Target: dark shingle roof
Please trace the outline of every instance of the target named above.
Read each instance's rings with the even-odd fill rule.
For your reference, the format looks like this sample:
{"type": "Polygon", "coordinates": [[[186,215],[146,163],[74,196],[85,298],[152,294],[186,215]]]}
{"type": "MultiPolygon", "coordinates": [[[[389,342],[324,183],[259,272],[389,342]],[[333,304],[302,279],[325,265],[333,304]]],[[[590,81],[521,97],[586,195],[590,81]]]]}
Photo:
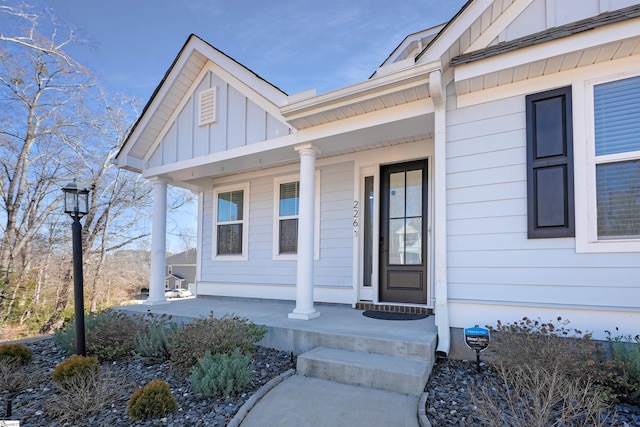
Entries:
{"type": "Polygon", "coordinates": [[[503,42],[493,46],[488,47],[484,49],[457,56],[451,59],[450,66],[454,66],[468,63],[493,56],[517,50],[526,47],[570,36],[578,33],[595,29],[607,25],[635,18],[640,17],[640,5],[636,5],[609,12],[606,12],[599,15],[536,33],[507,42],[503,42]]]}

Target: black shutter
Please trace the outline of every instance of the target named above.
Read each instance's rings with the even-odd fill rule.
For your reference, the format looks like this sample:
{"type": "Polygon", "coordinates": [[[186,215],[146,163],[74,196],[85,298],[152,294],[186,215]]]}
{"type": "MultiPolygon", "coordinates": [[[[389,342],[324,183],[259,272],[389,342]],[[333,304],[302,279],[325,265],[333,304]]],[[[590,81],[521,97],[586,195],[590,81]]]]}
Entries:
{"type": "Polygon", "coordinates": [[[527,150],[528,232],[528,238],[575,237],[574,206],[574,191],[571,87],[566,87],[541,93],[526,96],[527,150]]]}

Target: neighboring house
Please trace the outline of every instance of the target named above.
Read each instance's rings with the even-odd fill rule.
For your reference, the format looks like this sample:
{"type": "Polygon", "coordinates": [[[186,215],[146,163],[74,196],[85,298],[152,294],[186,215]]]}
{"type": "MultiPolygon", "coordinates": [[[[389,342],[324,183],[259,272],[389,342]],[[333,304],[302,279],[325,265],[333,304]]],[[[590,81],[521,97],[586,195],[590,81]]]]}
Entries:
{"type": "Polygon", "coordinates": [[[193,34],[189,37],[133,128],[117,158],[118,166],[138,172],[153,182],[154,204],[150,304],[163,302],[166,198],[167,184],[197,191],[199,202],[197,281],[199,295],[295,300],[291,318],[312,319],[322,313],[314,302],[392,304],[434,310],[439,336],[438,352],[447,354],[460,328],[514,321],[526,316],[547,321],[560,316],[602,338],[606,329],[637,334],[640,323],[640,1],[617,0],[470,0],[448,24],[408,36],[367,81],[320,95],[310,91],[290,96],[193,34]]]}
{"type": "Polygon", "coordinates": [[[192,248],[180,253],[167,257],[165,261],[166,268],[165,283],[165,290],[174,289],[189,289],[191,290],[196,281],[196,275],[197,253],[196,249],[192,248]]]}

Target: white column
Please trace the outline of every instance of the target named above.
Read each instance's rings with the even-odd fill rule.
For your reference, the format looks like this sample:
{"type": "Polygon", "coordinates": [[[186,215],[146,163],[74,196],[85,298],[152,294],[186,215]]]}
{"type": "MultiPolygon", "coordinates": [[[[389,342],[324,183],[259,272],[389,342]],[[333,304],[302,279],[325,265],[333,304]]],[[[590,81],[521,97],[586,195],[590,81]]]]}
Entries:
{"type": "Polygon", "coordinates": [[[164,285],[166,274],[166,222],[167,200],[167,182],[162,179],[153,179],[153,185],[152,196],[153,200],[152,223],[151,248],[150,282],[149,285],[149,296],[145,304],[155,305],[168,303],[164,295],[164,285]]]}
{"type": "Polygon", "coordinates": [[[300,157],[300,199],[298,221],[297,273],[296,288],[296,306],[292,313],[289,313],[288,317],[294,319],[309,320],[317,317],[321,314],[315,310],[313,297],[314,253],[315,171],[315,163],[316,155],[320,152],[311,144],[306,144],[295,147],[300,157]]]}

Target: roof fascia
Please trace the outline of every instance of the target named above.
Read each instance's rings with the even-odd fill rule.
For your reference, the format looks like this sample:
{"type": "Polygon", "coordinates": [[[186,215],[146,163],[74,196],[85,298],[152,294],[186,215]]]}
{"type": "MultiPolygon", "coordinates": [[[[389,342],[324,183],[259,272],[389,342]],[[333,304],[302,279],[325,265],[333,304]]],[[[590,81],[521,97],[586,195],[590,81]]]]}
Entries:
{"type": "Polygon", "coordinates": [[[438,34],[423,50],[416,58],[416,62],[420,64],[432,62],[440,59],[446,52],[461,36],[482,14],[493,2],[493,0],[469,0],[445,26],[438,34]]]}
{"type": "Polygon", "coordinates": [[[481,49],[486,48],[493,40],[497,38],[502,31],[506,29],[508,25],[518,17],[534,0],[517,0],[510,5],[506,11],[505,11],[462,53],[472,52],[481,49]]]}
{"type": "Polygon", "coordinates": [[[633,19],[569,36],[498,55],[489,57],[465,64],[455,66],[455,81],[461,81],[500,71],[506,69],[573,52],[577,50],[582,50],[629,38],[638,36],[638,23],[640,19],[633,19]],[[579,39],[579,43],[575,42],[579,39]]]}
{"type": "Polygon", "coordinates": [[[289,120],[296,119],[343,106],[365,99],[377,96],[386,91],[401,87],[408,82],[412,82],[419,78],[425,77],[425,85],[428,78],[424,76],[433,71],[440,69],[440,61],[417,65],[359,83],[310,98],[304,99],[285,106],[281,110],[283,115],[289,120]]]}

